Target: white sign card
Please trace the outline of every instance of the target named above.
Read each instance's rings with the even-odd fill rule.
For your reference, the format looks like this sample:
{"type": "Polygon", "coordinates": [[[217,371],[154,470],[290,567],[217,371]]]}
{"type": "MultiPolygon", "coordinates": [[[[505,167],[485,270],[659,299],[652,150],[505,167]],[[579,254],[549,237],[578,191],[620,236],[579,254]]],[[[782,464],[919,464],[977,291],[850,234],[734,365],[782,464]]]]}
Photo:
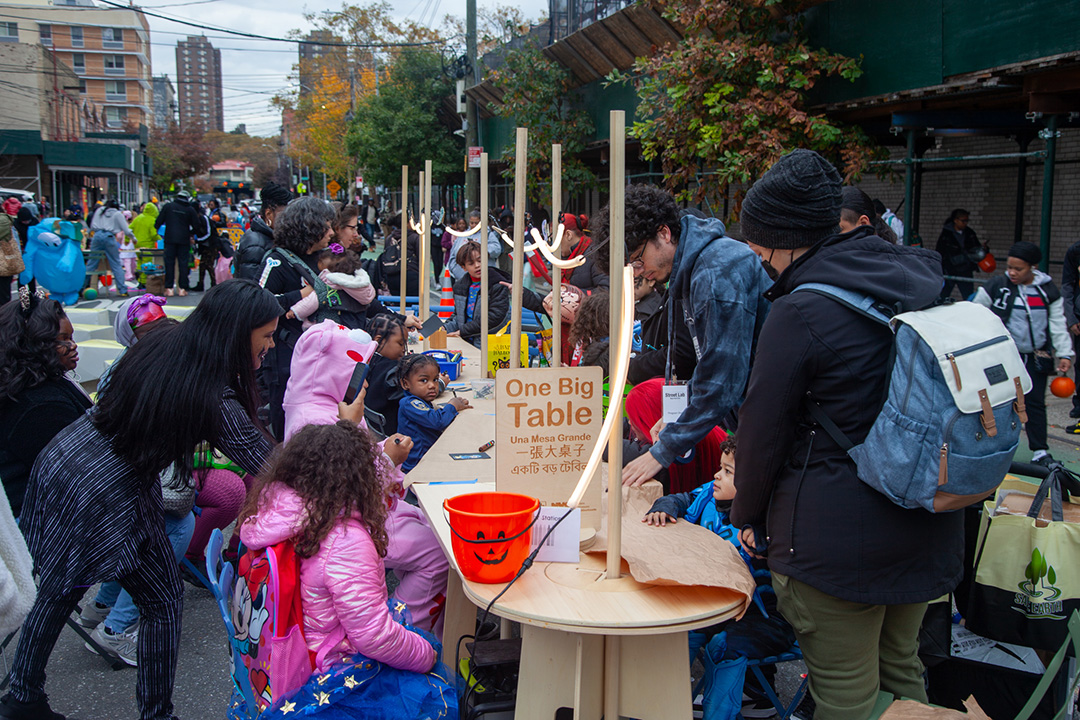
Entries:
{"type": "Polygon", "coordinates": [[[662,390],[663,422],[666,424],[671,424],[677,422],[680,416],[688,405],[688,386],[684,385],[664,385],[662,390]]]}
{"type": "Polygon", "coordinates": [[[549,530],[569,511],[570,515],[563,520],[547,538],[535,560],[543,562],[556,562],[577,563],[579,559],[581,524],[581,511],[578,507],[571,509],[565,506],[541,506],[532,529],[531,550],[535,550],[549,530]]]}

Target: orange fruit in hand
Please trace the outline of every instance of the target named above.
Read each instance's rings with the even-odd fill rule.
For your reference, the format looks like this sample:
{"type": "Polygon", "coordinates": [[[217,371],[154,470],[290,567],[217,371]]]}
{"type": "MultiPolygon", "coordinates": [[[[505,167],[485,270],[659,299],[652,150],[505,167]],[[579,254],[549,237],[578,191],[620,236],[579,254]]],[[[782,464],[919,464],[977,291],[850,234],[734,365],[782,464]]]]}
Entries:
{"type": "Polygon", "coordinates": [[[1062,398],[1067,398],[1072,396],[1075,390],[1075,384],[1069,377],[1061,376],[1053,379],[1050,384],[1050,388],[1053,395],[1062,398]]]}

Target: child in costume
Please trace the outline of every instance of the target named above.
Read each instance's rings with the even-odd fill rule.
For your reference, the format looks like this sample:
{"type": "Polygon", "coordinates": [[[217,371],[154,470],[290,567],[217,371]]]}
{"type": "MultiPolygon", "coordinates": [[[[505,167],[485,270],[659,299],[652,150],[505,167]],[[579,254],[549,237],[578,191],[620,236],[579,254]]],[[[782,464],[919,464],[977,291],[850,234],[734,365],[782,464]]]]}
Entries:
{"type": "MultiPolygon", "coordinates": [[[[383,485],[388,512],[385,527],[388,538],[384,563],[394,571],[399,581],[395,594],[407,606],[417,627],[441,634],[449,564],[426,518],[420,509],[404,501],[403,474],[398,468],[408,455],[413,443],[406,435],[393,435],[372,447],[378,460],[377,471],[383,485]]],[[[341,413],[339,409],[358,363],[371,363],[377,346],[364,331],[344,329],[331,321],[324,321],[304,333],[295,346],[291,366],[292,370],[283,400],[286,442],[306,426],[313,424],[325,425],[337,422],[341,413]]],[[[358,402],[366,402],[365,391],[361,388],[358,402]]],[[[357,419],[360,426],[368,430],[361,414],[357,419]]]]}
{"type": "MultiPolygon", "coordinates": [[[[735,494],[735,440],[729,437],[721,445],[721,467],[712,480],[690,492],[667,495],[656,500],[642,521],[650,525],[664,526],[681,518],[706,528],[735,545],[751,568],[758,586],[754,602],[740,620],[726,622],[691,633],[691,646],[695,649],[707,645],[703,662],[705,669],[704,720],[733,720],[740,715],[745,719],[771,717],[776,712],[757,682],[745,682],[746,660],[765,658],[790,650],[795,640],[792,628],[779,614],[769,572],[764,560],[751,560],[742,549],[738,536],[738,529],[730,523],[729,514],[735,494]]],[[[761,667],[770,682],[775,675],[775,666],[761,667]]]]}
{"type": "Polygon", "coordinates": [[[388,548],[386,491],[377,469],[383,461],[366,432],[347,419],[332,424],[308,425],[294,435],[249,496],[239,531],[246,546],[258,550],[291,540],[300,559],[299,579],[305,644],[317,657],[317,666],[308,683],[276,701],[260,718],[288,718],[314,713],[327,720],[379,718],[385,720],[457,718],[456,691],[444,680],[450,676],[438,661],[439,647],[435,639],[400,622],[389,604],[383,560],[388,548]]]}
{"type": "Polygon", "coordinates": [[[398,431],[412,438],[413,444],[407,460],[402,466],[403,471],[408,472],[417,464],[455,418],[460,411],[471,407],[467,399],[455,397],[438,409],[431,403],[441,393],[440,378],[440,369],[437,361],[429,355],[416,354],[407,356],[400,361],[398,375],[405,394],[399,402],[398,431]]]}

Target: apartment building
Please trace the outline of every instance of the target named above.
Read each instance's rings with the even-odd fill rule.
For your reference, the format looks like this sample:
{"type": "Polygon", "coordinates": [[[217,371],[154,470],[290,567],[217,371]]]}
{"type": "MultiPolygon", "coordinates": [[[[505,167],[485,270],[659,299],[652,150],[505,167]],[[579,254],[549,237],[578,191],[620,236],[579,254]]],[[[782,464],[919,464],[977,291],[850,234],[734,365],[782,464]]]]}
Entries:
{"type": "Polygon", "coordinates": [[[177,107],[175,91],[172,82],[168,76],[163,74],[152,78],[152,90],[154,127],[163,130],[167,129],[170,125],[176,122],[176,113],[177,107]]]}
{"type": "Polygon", "coordinates": [[[184,129],[195,128],[224,131],[224,119],[221,71],[221,53],[203,36],[190,36],[186,39],[178,42],[176,52],[180,127],[184,129]]]}
{"type": "Polygon", "coordinates": [[[149,27],[145,17],[133,9],[96,7],[91,0],[59,0],[55,3],[44,0],[0,0],[0,42],[38,44],[48,49],[57,61],[71,68],[78,77],[80,95],[96,104],[106,128],[136,128],[140,124],[149,125],[152,121],[150,38],[149,27]]]}

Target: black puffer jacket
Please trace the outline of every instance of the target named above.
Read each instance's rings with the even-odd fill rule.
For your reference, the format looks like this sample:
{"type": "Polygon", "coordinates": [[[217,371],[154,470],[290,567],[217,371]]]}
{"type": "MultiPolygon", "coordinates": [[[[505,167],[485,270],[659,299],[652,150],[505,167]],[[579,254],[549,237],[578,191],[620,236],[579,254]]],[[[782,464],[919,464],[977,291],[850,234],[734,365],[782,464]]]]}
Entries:
{"type": "Polygon", "coordinates": [[[250,228],[242,237],[237,246],[235,264],[235,277],[258,281],[260,277],[262,261],[266,254],[273,246],[273,231],[260,217],[256,216],[251,219],[250,228]]]}
{"type": "Polygon", "coordinates": [[[942,284],[939,255],[926,249],[889,245],[873,235],[868,227],[824,240],[790,266],[766,295],[773,303],[760,335],[746,397],[740,409],[735,500],[730,518],[737,527],[753,525],[758,538],[769,536],[769,569],[794,578],[837,598],[858,603],[881,604],[913,603],[935,599],[954,588],[963,571],[963,513],[934,514],[922,509],[903,509],[858,479],[854,463],[822,429],[810,422],[804,405],[808,392],[854,444],[862,443],[882,406],[893,334],[886,327],[843,306],[835,300],[812,292],[792,292],[801,284],[815,282],[839,286],[871,296],[906,311],[928,307],[938,295],[942,284]]]}

